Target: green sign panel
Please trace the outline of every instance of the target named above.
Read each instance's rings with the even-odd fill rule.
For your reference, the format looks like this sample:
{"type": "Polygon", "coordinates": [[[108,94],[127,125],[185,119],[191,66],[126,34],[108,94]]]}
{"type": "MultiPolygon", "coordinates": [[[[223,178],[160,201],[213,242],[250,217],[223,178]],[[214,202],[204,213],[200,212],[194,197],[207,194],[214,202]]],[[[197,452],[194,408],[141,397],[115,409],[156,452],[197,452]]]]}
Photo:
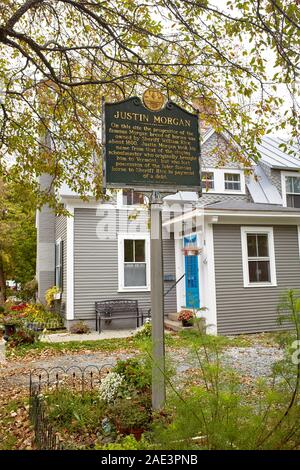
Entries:
{"type": "Polygon", "coordinates": [[[152,189],[160,191],[173,192],[179,190],[200,191],[200,167],[199,160],[200,156],[198,118],[195,114],[189,113],[174,103],[168,102],[164,108],[159,111],[150,111],[144,106],[139,98],[134,97],[121,102],[104,104],[104,165],[103,170],[104,186],[108,188],[128,188],[147,191],[152,189]]]}

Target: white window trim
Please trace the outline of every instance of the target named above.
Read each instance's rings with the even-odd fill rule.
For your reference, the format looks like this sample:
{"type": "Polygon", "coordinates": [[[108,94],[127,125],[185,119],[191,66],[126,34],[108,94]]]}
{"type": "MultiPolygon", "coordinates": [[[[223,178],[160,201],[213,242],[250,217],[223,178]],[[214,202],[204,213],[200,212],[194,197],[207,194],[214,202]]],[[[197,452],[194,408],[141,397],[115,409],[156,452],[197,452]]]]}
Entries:
{"type": "Polygon", "coordinates": [[[220,169],[216,168],[202,168],[202,172],[207,173],[214,173],[214,189],[210,189],[206,190],[204,187],[202,191],[204,196],[206,193],[225,194],[246,194],[245,175],[243,170],[237,169],[224,168],[220,169]],[[225,173],[240,174],[240,180],[241,190],[229,190],[225,189],[225,173]]]}
{"type": "MultiPolygon", "coordinates": [[[[122,189],[117,191],[117,207],[118,209],[135,210],[133,211],[140,210],[147,210],[145,207],[145,206],[139,204],[131,205],[124,205],[123,202],[123,191],[122,189]]],[[[145,197],[144,198],[144,204],[146,204],[145,197]]]]}
{"type": "Polygon", "coordinates": [[[118,236],[118,292],[141,292],[150,291],[150,233],[126,233],[119,233],[118,236]],[[135,240],[145,240],[145,250],[146,272],[146,286],[134,286],[130,287],[124,285],[124,239],[135,240]]]}
{"type": "Polygon", "coordinates": [[[281,171],[281,185],[283,205],[285,207],[287,207],[287,201],[286,182],[286,177],[296,177],[300,178],[300,172],[296,171],[297,172],[287,171],[281,171]]]}
{"type": "Polygon", "coordinates": [[[243,273],[244,287],[272,287],[277,286],[275,255],[273,227],[248,226],[242,226],[241,229],[242,256],[243,266],[243,273]],[[268,234],[268,244],[270,264],[270,270],[271,282],[256,282],[254,283],[249,281],[248,261],[247,238],[248,233],[259,234],[268,234]]]}

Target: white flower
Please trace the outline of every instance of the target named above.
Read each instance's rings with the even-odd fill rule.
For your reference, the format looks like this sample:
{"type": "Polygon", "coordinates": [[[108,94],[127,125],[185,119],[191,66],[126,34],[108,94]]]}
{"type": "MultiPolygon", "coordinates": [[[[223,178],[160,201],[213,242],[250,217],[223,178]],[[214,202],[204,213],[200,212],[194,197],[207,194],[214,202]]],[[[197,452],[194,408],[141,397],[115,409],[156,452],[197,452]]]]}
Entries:
{"type": "Polygon", "coordinates": [[[101,382],[101,383],[99,387],[99,392],[100,398],[104,401],[108,403],[113,401],[116,397],[123,383],[123,376],[115,372],[110,372],[101,382]]]}

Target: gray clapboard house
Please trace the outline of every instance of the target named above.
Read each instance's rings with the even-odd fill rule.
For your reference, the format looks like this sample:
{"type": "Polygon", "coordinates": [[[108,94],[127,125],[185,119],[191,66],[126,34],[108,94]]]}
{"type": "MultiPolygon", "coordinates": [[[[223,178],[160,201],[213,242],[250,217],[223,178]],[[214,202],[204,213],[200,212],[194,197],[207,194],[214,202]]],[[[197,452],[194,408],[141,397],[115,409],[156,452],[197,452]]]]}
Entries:
{"type": "MultiPolygon", "coordinates": [[[[231,159],[220,164],[216,149],[231,145],[226,137],[209,130],[203,135],[202,152],[202,176],[203,194],[200,200],[194,192],[181,192],[165,198],[163,212],[164,240],[163,244],[164,256],[165,314],[173,314],[183,307],[193,308],[206,307],[205,316],[211,333],[234,334],[277,330],[277,306],[281,295],[287,288],[300,288],[300,163],[297,157],[283,152],[279,146],[282,142],[279,138],[266,137],[258,148],[261,158],[252,175],[248,176],[241,164],[231,159]],[[196,245],[201,251],[198,256],[187,256],[183,249],[196,245]]],[[[42,301],[45,291],[56,284],[61,290],[61,310],[68,328],[73,322],[83,320],[94,328],[95,320],[95,301],[113,299],[138,299],[139,307],[145,313],[150,309],[150,261],[149,216],[143,195],[132,191],[119,190],[112,193],[109,202],[83,201],[66,187],[62,187],[60,193],[61,201],[72,217],[55,216],[46,205],[37,215],[37,277],[39,288],[39,297],[42,301]]],[[[45,175],[39,180],[43,188],[50,184],[49,177],[45,175]]],[[[125,325],[116,321],[113,326],[121,329],[125,325]]]]}

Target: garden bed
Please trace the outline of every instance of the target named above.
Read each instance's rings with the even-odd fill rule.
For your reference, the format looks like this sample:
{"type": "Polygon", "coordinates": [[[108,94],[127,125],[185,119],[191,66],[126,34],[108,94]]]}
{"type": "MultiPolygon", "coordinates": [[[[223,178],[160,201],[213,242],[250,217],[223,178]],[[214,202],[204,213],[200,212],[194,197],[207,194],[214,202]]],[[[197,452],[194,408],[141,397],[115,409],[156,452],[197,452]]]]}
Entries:
{"type": "Polygon", "coordinates": [[[150,386],[151,370],[147,366],[146,362],[132,358],[124,361],[120,360],[107,375],[103,375],[108,367],[98,368],[92,365],[82,368],[74,366],[64,370],[60,367],[43,370],[39,368],[36,375],[31,372],[30,387],[30,415],[35,433],[34,441],[37,448],[44,449],[79,448],[94,449],[100,446],[115,442],[120,436],[133,435],[137,441],[141,439],[142,434],[148,430],[152,421],[151,397],[150,386]]]}

